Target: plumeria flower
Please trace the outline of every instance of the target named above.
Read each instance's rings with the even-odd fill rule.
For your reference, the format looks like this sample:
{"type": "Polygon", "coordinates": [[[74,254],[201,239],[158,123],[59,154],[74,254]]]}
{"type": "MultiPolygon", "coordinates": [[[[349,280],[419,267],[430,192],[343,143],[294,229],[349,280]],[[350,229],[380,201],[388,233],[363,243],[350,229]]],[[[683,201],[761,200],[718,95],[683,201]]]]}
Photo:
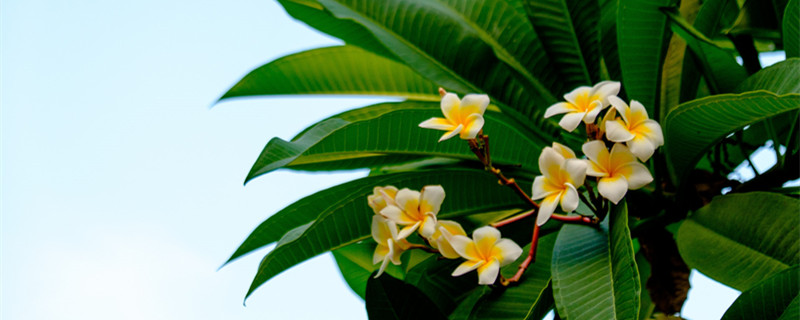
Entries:
{"type": "Polygon", "coordinates": [[[368,204],[373,210],[377,215],[384,208],[388,205],[394,205],[395,203],[394,199],[398,191],[397,187],[391,186],[379,187],[375,186],[373,190],[373,194],[368,196],[368,204]]]}
{"type": "Polygon", "coordinates": [[[617,142],[625,142],[631,152],[644,162],[652,156],[656,148],[664,144],[664,140],[661,127],[657,122],[648,118],[648,115],[643,105],[636,100],[632,100],[629,107],[623,100],[615,97],[609,97],[609,101],[623,118],[609,121],[605,124],[606,136],[610,141],[617,142]]]}
{"type": "Polygon", "coordinates": [[[398,191],[395,198],[395,205],[389,205],[380,211],[380,214],[399,225],[405,226],[399,231],[399,238],[404,239],[418,229],[422,236],[429,239],[436,232],[437,215],[446,193],[440,185],[424,186],[421,192],[415,191],[405,188],[398,191]]]}
{"type": "Polygon", "coordinates": [[[544,117],[548,118],[555,115],[566,113],[559,122],[560,126],[571,133],[581,122],[590,123],[594,122],[599,112],[608,106],[608,97],[618,95],[620,88],[620,83],[612,81],[603,81],[591,87],[585,86],[579,87],[564,95],[566,102],[559,102],[549,107],[546,111],[544,117]]]}
{"type": "Polygon", "coordinates": [[[498,276],[501,267],[509,264],[517,259],[522,253],[522,248],[510,239],[501,239],[501,233],[495,228],[490,226],[486,226],[475,230],[472,239],[461,235],[454,235],[450,236],[449,242],[458,254],[463,258],[467,260],[458,266],[456,270],[451,274],[454,276],[459,276],[473,270],[477,269],[480,285],[489,285],[494,283],[498,276]]]}
{"type": "Polygon", "coordinates": [[[586,162],[575,158],[574,152],[565,146],[554,143],[554,147],[545,147],[539,157],[539,166],[543,175],[535,178],[532,190],[532,200],[545,199],[541,202],[537,218],[537,224],[541,226],[549,219],[559,204],[564,212],[572,212],[577,208],[580,200],[577,189],[584,183],[588,166],[586,162]],[[565,154],[572,158],[565,158],[565,154]]]}
{"type": "Polygon", "coordinates": [[[648,169],[644,165],[637,161],[636,157],[631,153],[625,145],[616,142],[609,153],[603,141],[595,140],[586,143],[582,146],[582,150],[588,159],[587,175],[591,176],[600,177],[598,184],[598,191],[605,198],[616,204],[621,200],[629,189],[634,190],[642,187],[654,180],[648,169]]]}
{"type": "Polygon", "coordinates": [[[397,266],[401,264],[400,255],[411,246],[405,239],[398,239],[398,232],[396,224],[392,221],[385,218],[379,215],[374,215],[372,222],[372,237],[378,243],[373,256],[373,264],[382,263],[375,277],[380,276],[385,270],[390,261],[397,266]]]}
{"type": "Polygon", "coordinates": [[[430,245],[446,258],[451,259],[459,258],[460,256],[453,248],[448,239],[449,239],[454,235],[466,236],[466,232],[461,225],[454,221],[446,220],[439,220],[437,224],[435,233],[430,237],[430,245]]]}
{"type": "Polygon", "coordinates": [[[461,139],[467,140],[475,138],[482,128],[484,124],[484,120],[483,115],[490,101],[489,97],[484,94],[467,94],[461,101],[456,94],[447,93],[442,88],[439,93],[444,93],[441,102],[441,109],[445,118],[433,117],[419,124],[420,127],[425,128],[448,131],[438,140],[440,142],[459,134],[461,139]]]}

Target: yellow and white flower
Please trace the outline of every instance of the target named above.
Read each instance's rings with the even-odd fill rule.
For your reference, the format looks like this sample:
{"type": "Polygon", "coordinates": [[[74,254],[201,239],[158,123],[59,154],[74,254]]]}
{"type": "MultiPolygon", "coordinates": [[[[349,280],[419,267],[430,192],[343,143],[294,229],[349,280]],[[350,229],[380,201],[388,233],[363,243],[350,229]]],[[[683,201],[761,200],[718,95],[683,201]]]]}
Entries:
{"type": "Polygon", "coordinates": [[[373,256],[373,264],[382,263],[375,277],[380,276],[385,270],[390,261],[397,266],[401,264],[400,255],[411,246],[405,239],[398,239],[398,233],[396,224],[392,221],[385,218],[379,215],[374,215],[372,222],[372,237],[378,243],[373,256]]]}
{"type": "Polygon", "coordinates": [[[445,93],[442,98],[441,103],[441,109],[445,118],[433,117],[419,124],[420,127],[424,128],[448,131],[439,139],[439,142],[450,138],[458,134],[462,140],[474,139],[483,127],[484,123],[483,115],[490,101],[489,97],[484,94],[467,94],[461,101],[456,94],[449,93],[445,93]]]}
{"type": "Polygon", "coordinates": [[[394,199],[398,191],[397,187],[391,186],[379,187],[375,186],[373,190],[373,194],[368,196],[368,204],[373,210],[377,215],[384,208],[388,205],[394,205],[395,203],[394,199]]]}
{"type": "Polygon", "coordinates": [[[380,211],[380,214],[399,225],[405,226],[399,231],[399,238],[404,239],[418,229],[420,234],[424,237],[428,239],[436,232],[437,216],[445,196],[443,188],[439,185],[433,185],[431,186],[426,186],[419,192],[405,188],[398,191],[395,198],[395,204],[387,206],[380,211]]]}
{"type": "Polygon", "coordinates": [[[572,212],[577,208],[580,200],[577,189],[584,183],[588,164],[584,161],[575,158],[575,154],[568,147],[555,143],[553,147],[545,147],[539,157],[539,166],[543,175],[535,178],[532,190],[532,200],[545,199],[541,202],[537,218],[537,224],[541,226],[550,218],[559,204],[564,212],[572,212]]]}
{"type": "Polygon", "coordinates": [[[623,118],[605,122],[606,137],[611,141],[616,142],[626,142],[630,152],[637,156],[643,162],[649,159],[653,154],[656,148],[664,144],[664,140],[662,130],[659,124],[655,121],[648,118],[647,112],[642,104],[635,100],[632,100],[629,106],[622,100],[617,97],[609,97],[609,101],[623,118]]]}
{"type": "Polygon", "coordinates": [[[564,95],[565,102],[559,102],[549,107],[546,111],[544,117],[548,118],[555,115],[566,113],[558,123],[564,129],[570,132],[577,128],[581,121],[588,123],[594,122],[599,112],[609,105],[608,97],[618,95],[620,88],[620,83],[612,81],[603,81],[591,87],[585,86],[579,87],[564,95]]]}
{"type": "Polygon", "coordinates": [[[472,239],[461,235],[452,235],[449,240],[451,245],[460,256],[467,260],[458,266],[456,270],[451,274],[454,276],[459,276],[476,269],[478,273],[479,284],[484,285],[489,285],[495,282],[499,274],[500,268],[516,260],[523,252],[522,248],[510,239],[501,239],[501,233],[495,228],[490,226],[486,226],[475,230],[472,239]]]}
{"type": "Polygon", "coordinates": [[[454,235],[466,236],[466,232],[461,225],[454,221],[446,220],[439,220],[437,224],[435,233],[431,237],[429,243],[433,248],[438,250],[440,254],[446,258],[451,259],[459,258],[460,256],[453,248],[448,239],[449,239],[454,235]]]}
{"type": "Polygon", "coordinates": [[[609,153],[603,141],[595,140],[586,143],[582,146],[582,150],[588,159],[587,175],[591,176],[600,177],[598,184],[598,191],[605,198],[616,204],[622,199],[628,190],[634,190],[642,187],[654,180],[649,171],[644,165],[637,161],[636,157],[631,153],[625,145],[616,142],[609,153]]]}

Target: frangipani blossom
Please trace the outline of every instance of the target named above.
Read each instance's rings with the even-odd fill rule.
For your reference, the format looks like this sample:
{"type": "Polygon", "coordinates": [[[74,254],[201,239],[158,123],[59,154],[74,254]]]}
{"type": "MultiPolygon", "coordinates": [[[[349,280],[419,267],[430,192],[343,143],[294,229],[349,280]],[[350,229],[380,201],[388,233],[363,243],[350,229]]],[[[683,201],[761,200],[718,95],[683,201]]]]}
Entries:
{"type": "Polygon", "coordinates": [[[630,152],[637,156],[641,161],[645,161],[652,156],[656,148],[664,144],[664,140],[662,130],[659,124],[655,121],[648,118],[648,115],[643,105],[636,100],[632,100],[630,106],[616,96],[608,98],[610,102],[623,118],[609,121],[605,124],[606,136],[610,141],[617,142],[626,142],[630,152]]]}
{"type": "Polygon", "coordinates": [[[389,205],[381,210],[380,214],[399,225],[405,226],[399,231],[399,238],[404,239],[418,229],[421,235],[426,238],[430,238],[436,232],[437,215],[445,195],[443,188],[440,185],[424,186],[421,192],[414,191],[406,188],[399,190],[396,195],[394,205],[389,205]]]}
{"type": "Polygon", "coordinates": [[[430,245],[435,249],[438,249],[440,254],[446,258],[451,259],[459,258],[460,256],[453,248],[448,239],[449,239],[454,235],[466,236],[466,232],[461,225],[454,221],[446,220],[439,220],[436,227],[436,232],[431,237],[429,241],[430,245]]]}
{"type": "Polygon", "coordinates": [[[581,121],[588,123],[594,122],[599,112],[609,105],[608,97],[618,95],[620,88],[620,83],[612,81],[603,81],[591,87],[585,86],[579,87],[564,95],[565,102],[559,102],[549,107],[546,111],[544,117],[548,118],[555,115],[566,113],[558,123],[564,129],[570,132],[577,128],[581,121]]]}
{"type": "Polygon", "coordinates": [[[625,145],[616,142],[609,153],[603,141],[595,140],[586,143],[582,146],[582,150],[588,159],[587,175],[599,177],[598,188],[599,193],[605,198],[616,204],[621,200],[629,189],[634,190],[642,187],[654,180],[649,171],[644,165],[637,161],[636,157],[631,153],[625,145]]]}
{"type": "MultiPolygon", "coordinates": [[[[433,117],[419,124],[420,127],[425,128],[448,131],[438,140],[440,142],[459,134],[461,139],[474,139],[483,127],[484,123],[483,115],[490,101],[489,97],[484,94],[467,94],[461,101],[456,94],[449,93],[445,93],[442,98],[441,103],[441,109],[445,118],[433,117]]],[[[444,92],[442,88],[439,92],[444,92]]]]}
{"type": "Polygon", "coordinates": [[[384,208],[388,205],[394,205],[395,203],[394,199],[398,191],[397,187],[391,186],[379,187],[375,186],[373,190],[373,194],[368,196],[368,204],[373,210],[377,215],[384,208]]]}
{"type": "Polygon", "coordinates": [[[578,207],[579,199],[577,188],[584,184],[588,165],[582,160],[574,159],[574,152],[565,146],[558,145],[559,149],[548,147],[544,148],[539,158],[539,166],[543,175],[535,178],[532,190],[532,200],[545,199],[541,202],[537,218],[537,224],[541,226],[550,218],[559,204],[564,212],[572,212],[578,207]],[[565,158],[563,154],[572,155],[570,159],[565,158]]]}
{"type": "Polygon", "coordinates": [[[494,283],[498,276],[501,267],[509,264],[517,259],[523,253],[522,248],[510,239],[501,239],[501,233],[495,228],[490,226],[486,226],[475,230],[473,233],[473,239],[460,235],[456,235],[450,236],[449,242],[458,254],[467,261],[463,262],[452,274],[454,276],[459,276],[473,270],[477,269],[480,285],[489,285],[494,283]]]}
{"type": "Polygon", "coordinates": [[[398,233],[396,224],[392,221],[385,218],[379,215],[374,215],[372,222],[372,237],[378,243],[373,256],[373,264],[382,263],[375,277],[380,276],[385,270],[390,260],[394,265],[401,265],[400,255],[411,246],[405,239],[398,239],[398,233]]]}
{"type": "Polygon", "coordinates": [[[555,142],[553,142],[552,149],[559,153],[562,156],[566,159],[574,159],[576,158],[576,154],[568,147],[559,143],[555,142]]]}

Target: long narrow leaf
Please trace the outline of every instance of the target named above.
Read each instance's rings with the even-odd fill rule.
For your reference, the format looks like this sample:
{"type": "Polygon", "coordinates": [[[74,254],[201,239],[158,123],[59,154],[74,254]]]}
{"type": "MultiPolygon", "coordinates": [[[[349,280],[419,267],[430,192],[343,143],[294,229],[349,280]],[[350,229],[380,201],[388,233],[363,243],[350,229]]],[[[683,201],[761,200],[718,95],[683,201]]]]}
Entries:
{"type": "Polygon", "coordinates": [[[800,57],[800,0],[789,0],[784,12],[783,22],[782,24],[784,48],[787,58],[794,57],[800,57]]]}
{"type": "MultiPolygon", "coordinates": [[[[777,319],[785,314],[788,319],[789,315],[786,312],[793,300],[797,299],[800,294],[800,267],[794,266],[758,283],[752,288],[742,293],[723,315],[722,320],[777,319]]],[[[794,320],[800,316],[795,313],[794,320]]]]}

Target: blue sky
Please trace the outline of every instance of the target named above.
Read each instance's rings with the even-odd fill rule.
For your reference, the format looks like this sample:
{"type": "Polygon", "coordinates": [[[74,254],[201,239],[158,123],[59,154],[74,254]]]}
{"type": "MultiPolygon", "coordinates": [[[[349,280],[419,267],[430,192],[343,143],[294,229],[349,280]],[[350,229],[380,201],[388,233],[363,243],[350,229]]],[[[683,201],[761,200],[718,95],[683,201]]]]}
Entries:
{"type": "MultiPolygon", "coordinates": [[[[243,186],[245,174],[267,141],[274,136],[287,139],[315,121],[353,107],[374,103],[379,99],[287,98],[237,100],[210,107],[221,94],[249,70],[285,54],[338,43],[290,19],[276,2],[268,0],[202,1],[5,1],[0,6],[0,85],[1,153],[0,288],[1,319],[306,319],[365,319],[363,304],[343,283],[330,255],[321,256],[288,271],[267,283],[242,306],[242,300],[264,250],[216,270],[251,230],[273,212],[313,192],[363,175],[364,171],[326,175],[277,171],[243,186]]],[[[696,319],[718,318],[738,293],[694,273],[694,284],[684,315],[696,319]]]]}

